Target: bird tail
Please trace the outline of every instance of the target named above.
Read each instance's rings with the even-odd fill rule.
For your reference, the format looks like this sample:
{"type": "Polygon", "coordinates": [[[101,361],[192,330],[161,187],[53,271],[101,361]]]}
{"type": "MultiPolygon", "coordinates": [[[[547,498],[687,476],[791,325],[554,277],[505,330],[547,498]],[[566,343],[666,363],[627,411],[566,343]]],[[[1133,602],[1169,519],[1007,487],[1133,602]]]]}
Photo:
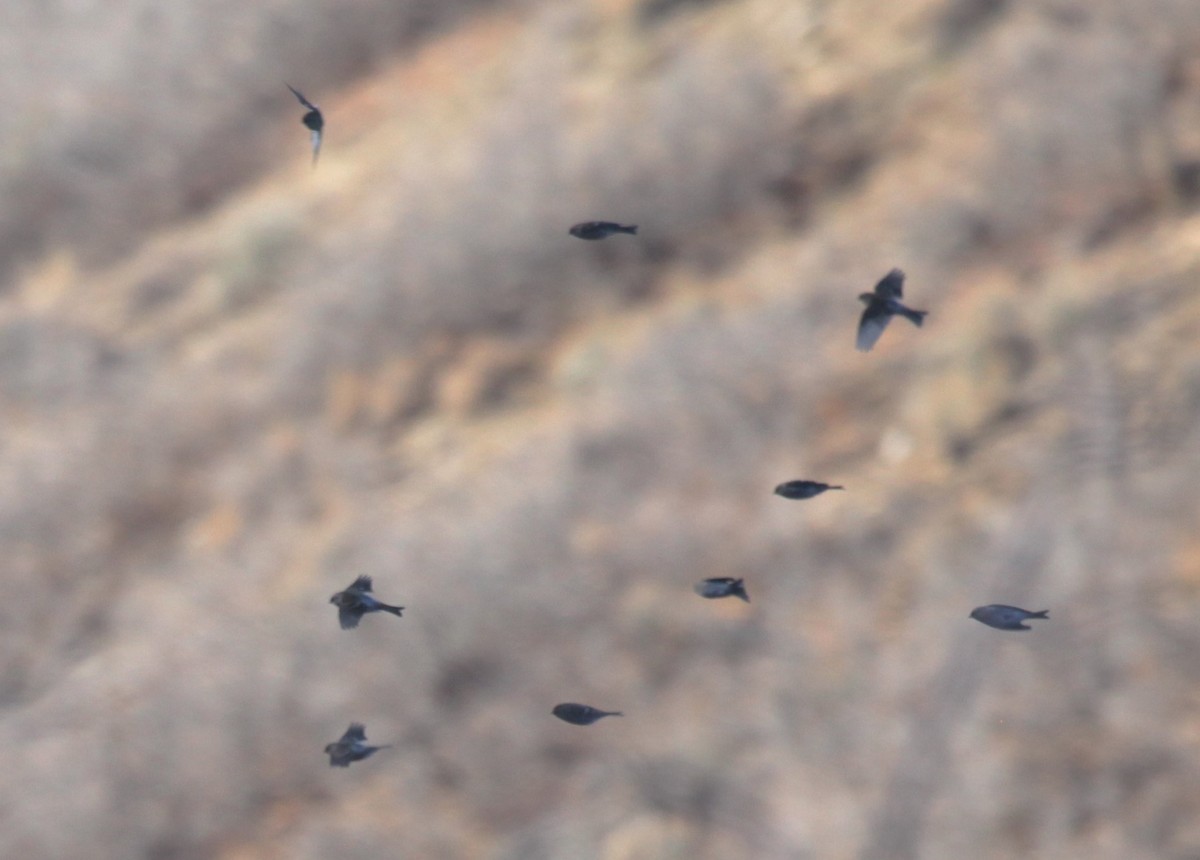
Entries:
{"type": "Polygon", "coordinates": [[[928,312],[926,311],[920,311],[902,307],[898,310],[904,317],[918,327],[921,327],[924,319],[928,312]]]}
{"type": "Polygon", "coordinates": [[[638,225],[629,225],[627,226],[619,226],[618,229],[621,232],[627,233],[633,235],[637,235],[638,229],[638,225]]]}
{"type": "Polygon", "coordinates": [[[379,609],[395,615],[398,617],[402,617],[403,606],[395,606],[379,603],[379,609]]]}
{"type": "Polygon", "coordinates": [[[1049,610],[1044,610],[1037,612],[1031,612],[1029,617],[1032,618],[1045,619],[1049,619],[1049,610]]]}

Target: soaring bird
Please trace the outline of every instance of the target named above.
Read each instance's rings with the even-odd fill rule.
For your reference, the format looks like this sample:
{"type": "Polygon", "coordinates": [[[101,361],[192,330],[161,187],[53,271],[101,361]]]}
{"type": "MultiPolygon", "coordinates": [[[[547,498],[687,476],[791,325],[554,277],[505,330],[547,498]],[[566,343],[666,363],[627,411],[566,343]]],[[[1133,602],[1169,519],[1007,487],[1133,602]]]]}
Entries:
{"type": "Polygon", "coordinates": [[[358,577],[348,588],[331,596],[330,602],[338,607],[338,617],[342,629],[351,629],[357,627],[362,616],[370,612],[385,611],[400,617],[404,607],[385,604],[372,596],[372,578],[364,575],[358,577]]]}
{"type": "Polygon", "coordinates": [[[324,123],[323,115],[318,107],[309,101],[297,90],[289,84],[285,84],[307,110],[301,120],[302,124],[310,130],[312,153],[312,163],[315,168],[321,146],[324,123]]]}
{"type": "Polygon", "coordinates": [[[363,760],[379,750],[387,748],[392,745],[371,746],[366,743],[365,728],[363,724],[353,722],[338,741],[327,744],[324,750],[330,757],[330,765],[336,767],[347,767],[353,762],[363,760]]]}
{"type": "Polygon", "coordinates": [[[861,317],[857,333],[856,347],[859,351],[868,352],[876,343],[894,315],[901,315],[920,328],[928,312],[910,309],[900,302],[903,292],[904,273],[899,268],[894,268],[877,283],[873,293],[861,293],[858,299],[866,305],[861,317]]]}

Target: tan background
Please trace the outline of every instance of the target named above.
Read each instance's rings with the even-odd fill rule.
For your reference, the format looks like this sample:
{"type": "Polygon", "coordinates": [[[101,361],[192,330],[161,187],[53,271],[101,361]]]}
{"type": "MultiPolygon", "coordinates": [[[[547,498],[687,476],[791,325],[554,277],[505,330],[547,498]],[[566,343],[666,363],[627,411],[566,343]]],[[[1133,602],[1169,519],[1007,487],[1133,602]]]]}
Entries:
{"type": "Polygon", "coordinates": [[[6,597],[0,607],[0,855],[16,858],[495,858],[499,860],[1062,858],[1194,860],[1200,853],[1200,9],[1195,0],[527,0],[523,2],[18,0],[0,11],[0,564],[6,597]],[[853,351],[858,294],[894,265],[907,270],[909,303],[932,312],[922,331],[898,320],[869,356],[853,351]],[[362,572],[407,613],[341,632],[327,597],[362,572]],[[330,770],[320,750],[354,718],[394,748],[346,771],[330,770]],[[1052,610],[1033,634],[1003,634],[967,620],[971,607],[992,601],[1052,610]],[[315,172],[287,80],[325,108],[329,133],[315,172]],[[641,224],[641,235],[588,244],[565,235],[569,224],[595,216],[641,224]],[[717,575],[746,576],[754,603],[700,601],[690,585],[717,575]],[[769,489],[794,476],[846,483],[848,492],[790,504],[769,489]],[[548,714],[563,699],[627,713],[582,730],[548,714]]]}

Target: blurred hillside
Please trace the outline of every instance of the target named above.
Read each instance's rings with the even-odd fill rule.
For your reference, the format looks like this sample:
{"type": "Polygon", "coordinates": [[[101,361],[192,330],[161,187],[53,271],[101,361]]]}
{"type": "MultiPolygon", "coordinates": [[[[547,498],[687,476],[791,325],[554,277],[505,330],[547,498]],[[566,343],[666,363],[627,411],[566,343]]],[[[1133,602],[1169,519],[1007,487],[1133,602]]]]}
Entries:
{"type": "Polygon", "coordinates": [[[1,12],[0,219],[0,533],[6,553],[0,648],[0,732],[13,764],[0,786],[0,856],[28,858],[447,858],[611,860],[762,858],[1194,858],[1200,855],[1200,493],[1200,5],[1192,0],[576,0],[157,4],[18,3],[1,12]],[[906,269],[910,305],[931,311],[923,330],[897,321],[870,355],[853,350],[858,294],[894,265],[906,269]],[[327,597],[364,572],[407,613],[342,632],[327,597]],[[1004,635],[967,619],[972,607],[995,601],[1052,611],[1032,634],[1004,635]],[[354,719],[390,751],[335,772],[320,751],[354,719]],[[329,125],[316,171],[288,81],[321,105],[329,125]],[[701,601],[690,587],[704,576],[746,576],[753,604],[701,601]],[[844,483],[848,491],[800,503],[771,496],[774,484],[798,476],[844,483]],[[583,730],[549,716],[557,701],[583,701],[627,714],[583,730]],[[592,217],[641,224],[640,235],[584,244],[565,230],[592,217]]]}

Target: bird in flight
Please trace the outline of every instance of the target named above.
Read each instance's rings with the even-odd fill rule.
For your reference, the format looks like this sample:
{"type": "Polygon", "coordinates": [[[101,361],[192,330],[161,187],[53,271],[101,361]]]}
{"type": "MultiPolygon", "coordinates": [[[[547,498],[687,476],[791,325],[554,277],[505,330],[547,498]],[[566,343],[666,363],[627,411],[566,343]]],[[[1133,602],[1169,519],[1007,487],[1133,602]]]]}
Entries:
{"type": "Polygon", "coordinates": [[[748,603],[750,599],[744,585],[744,578],[719,577],[706,579],[694,586],[694,591],[701,596],[710,599],[714,599],[735,596],[748,603]]]}
{"type": "Polygon", "coordinates": [[[566,722],[576,725],[590,725],[605,717],[612,716],[624,716],[620,711],[608,712],[586,705],[574,703],[563,703],[555,706],[552,710],[553,715],[566,722]]]}
{"type": "Polygon", "coordinates": [[[353,762],[362,760],[370,756],[378,750],[388,748],[390,744],[375,746],[366,744],[365,725],[353,722],[338,741],[327,744],[324,750],[330,757],[330,766],[339,767],[347,767],[353,762]]]}
{"type": "Polygon", "coordinates": [[[323,115],[318,107],[306,99],[304,95],[289,84],[285,84],[307,110],[301,120],[302,124],[310,130],[312,153],[312,161],[314,168],[318,158],[321,145],[324,123],[323,115]]]}
{"type": "Polygon", "coordinates": [[[777,485],[774,490],[774,494],[790,499],[809,499],[829,490],[845,490],[842,485],[833,485],[817,481],[805,480],[792,480],[777,485]]]}
{"type": "Polygon", "coordinates": [[[596,221],[577,223],[568,230],[569,234],[578,238],[588,240],[601,240],[618,233],[624,233],[636,236],[638,229],[637,225],[622,225],[614,222],[596,221]]]}
{"type": "Polygon", "coordinates": [[[359,577],[347,588],[331,596],[330,602],[338,607],[339,622],[342,629],[351,629],[357,627],[363,615],[371,612],[386,611],[401,618],[403,607],[390,605],[377,600],[372,594],[372,578],[364,575],[359,577]]]}
{"type": "Polygon", "coordinates": [[[1023,622],[1032,619],[1048,619],[1049,610],[1034,612],[1012,606],[995,604],[979,607],[973,610],[969,617],[994,628],[1011,631],[1028,630],[1033,629],[1023,622]]]}
{"type": "Polygon", "coordinates": [[[903,316],[919,328],[928,312],[910,309],[900,302],[903,292],[904,272],[895,267],[877,283],[873,292],[860,294],[858,299],[866,305],[861,317],[857,332],[856,347],[859,351],[868,352],[876,343],[893,316],[899,315],[903,316]]]}

